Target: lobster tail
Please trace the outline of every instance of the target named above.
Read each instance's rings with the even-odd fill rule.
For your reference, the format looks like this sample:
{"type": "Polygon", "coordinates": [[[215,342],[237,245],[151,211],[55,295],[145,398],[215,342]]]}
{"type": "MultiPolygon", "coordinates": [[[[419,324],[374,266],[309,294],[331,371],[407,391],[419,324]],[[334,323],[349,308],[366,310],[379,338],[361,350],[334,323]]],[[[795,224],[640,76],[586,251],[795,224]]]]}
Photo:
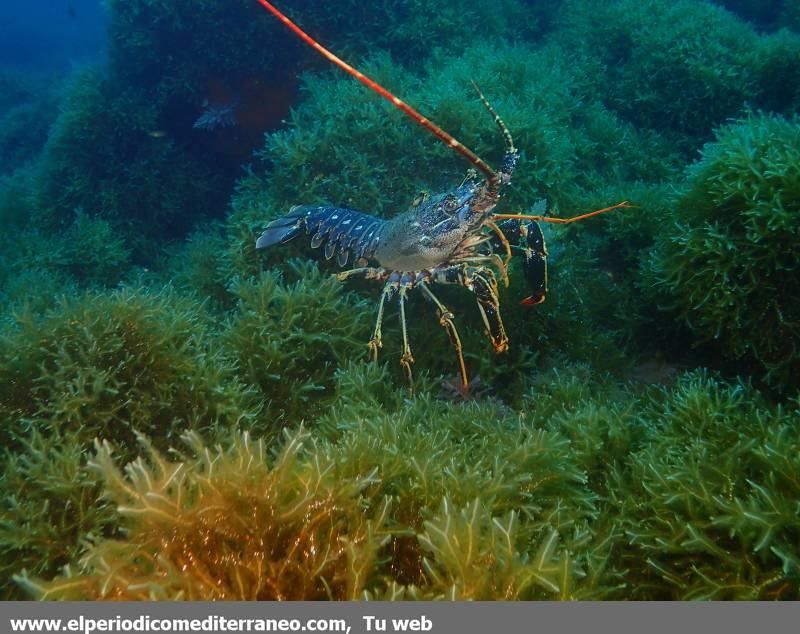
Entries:
{"type": "Polygon", "coordinates": [[[303,206],[296,206],[291,208],[290,213],[270,223],[256,242],[256,248],[259,249],[267,248],[276,244],[285,244],[302,233],[304,229],[306,216],[307,207],[303,206]]]}
{"type": "Polygon", "coordinates": [[[293,207],[288,214],[270,223],[256,242],[256,248],[260,249],[288,242],[302,233],[313,233],[311,248],[318,248],[324,245],[324,257],[331,260],[335,254],[341,267],[346,264],[351,253],[357,258],[372,258],[381,238],[381,230],[385,224],[383,220],[355,210],[336,207],[302,205],[293,207]]]}

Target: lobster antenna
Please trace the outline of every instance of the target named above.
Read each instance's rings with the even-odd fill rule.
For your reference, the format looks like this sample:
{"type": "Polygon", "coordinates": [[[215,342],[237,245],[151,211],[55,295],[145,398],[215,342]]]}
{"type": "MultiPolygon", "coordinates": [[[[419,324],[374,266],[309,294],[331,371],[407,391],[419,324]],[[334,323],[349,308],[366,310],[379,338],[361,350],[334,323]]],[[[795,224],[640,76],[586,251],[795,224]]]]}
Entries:
{"type": "Polygon", "coordinates": [[[460,154],[476,168],[484,174],[489,182],[499,181],[500,176],[483,160],[454,137],[394,95],[382,86],[347,63],[316,41],[267,0],[257,0],[260,4],[280,20],[301,39],[330,61],[380,95],[433,135],[460,154]]]}

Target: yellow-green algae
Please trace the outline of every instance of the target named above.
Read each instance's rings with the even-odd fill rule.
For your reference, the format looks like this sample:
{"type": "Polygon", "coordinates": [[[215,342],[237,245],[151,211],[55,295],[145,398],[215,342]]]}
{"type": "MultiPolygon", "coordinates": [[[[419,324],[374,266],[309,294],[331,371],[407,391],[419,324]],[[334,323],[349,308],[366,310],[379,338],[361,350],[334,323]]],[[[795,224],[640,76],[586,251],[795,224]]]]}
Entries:
{"type": "Polygon", "coordinates": [[[395,598],[534,599],[538,598],[737,599],[798,598],[800,576],[797,514],[799,453],[791,432],[800,420],[799,405],[772,408],[745,384],[727,384],[701,373],[687,374],[671,388],[626,388],[590,375],[584,367],[549,376],[528,394],[522,414],[493,401],[456,406],[421,395],[409,402],[385,388],[386,373],[380,367],[358,364],[338,372],[337,406],[308,429],[286,430],[283,440],[265,441],[235,430],[214,447],[195,432],[186,433],[170,455],[155,449],[141,436],[145,454],[122,469],[109,443],[98,442],[86,472],[100,477],[118,518],[117,534],[98,537],[56,579],[23,572],[16,580],[37,598],[205,599],[302,598],[395,598]]]}

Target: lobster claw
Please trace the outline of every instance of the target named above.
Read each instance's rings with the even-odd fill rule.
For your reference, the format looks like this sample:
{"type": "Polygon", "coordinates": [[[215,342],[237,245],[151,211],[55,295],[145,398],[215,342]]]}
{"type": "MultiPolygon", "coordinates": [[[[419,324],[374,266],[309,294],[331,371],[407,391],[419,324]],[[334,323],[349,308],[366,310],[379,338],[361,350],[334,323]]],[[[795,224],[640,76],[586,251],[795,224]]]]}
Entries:
{"type": "Polygon", "coordinates": [[[543,303],[545,299],[546,295],[544,292],[541,292],[536,294],[528,296],[520,301],[520,305],[529,307],[537,305],[543,303]]]}
{"type": "Polygon", "coordinates": [[[529,307],[544,303],[547,291],[547,252],[545,240],[540,226],[535,222],[531,221],[520,226],[521,237],[525,238],[525,246],[523,250],[523,257],[522,266],[525,279],[532,294],[522,300],[521,305],[529,307]]]}
{"type": "MultiPolygon", "coordinates": [[[[522,254],[522,268],[526,282],[531,294],[521,300],[520,304],[527,307],[538,305],[544,302],[547,291],[547,250],[545,240],[540,226],[534,221],[523,222],[513,219],[502,222],[499,226],[503,233],[511,244],[513,253],[522,254]]],[[[500,243],[495,239],[493,243],[496,250],[501,247],[500,243]]]]}

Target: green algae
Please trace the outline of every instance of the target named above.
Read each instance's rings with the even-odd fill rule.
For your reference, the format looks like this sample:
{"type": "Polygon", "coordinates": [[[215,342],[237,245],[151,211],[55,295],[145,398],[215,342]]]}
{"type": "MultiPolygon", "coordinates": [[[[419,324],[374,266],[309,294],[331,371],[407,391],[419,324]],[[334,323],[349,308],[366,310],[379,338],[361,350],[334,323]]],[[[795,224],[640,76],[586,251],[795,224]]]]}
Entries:
{"type": "MultiPolygon", "coordinates": [[[[340,19],[344,4],[298,3],[292,17],[330,31],[330,41],[367,56],[360,66],[494,164],[502,155],[502,140],[469,84],[474,78],[508,125],[524,154],[501,211],[540,209],[563,216],[628,199],[635,207],[565,229],[547,230],[551,280],[547,302],[531,311],[517,305],[527,292],[517,264],[500,299],[513,350],[503,358],[492,354],[470,294],[458,288],[440,291],[456,315],[471,373],[480,373],[486,397],[467,404],[438,399],[442,376],[454,373],[454,356],[429,304],[412,296],[408,307],[417,392],[409,398],[397,360],[400,336],[394,315],[388,316],[380,364],[365,363],[378,292],[369,282],[341,285],[330,276],[332,266],[310,264],[304,241],[258,253],[253,240],[266,223],[300,202],[351,206],[388,218],[404,209],[419,191],[449,188],[463,179],[464,163],[354,81],[309,64],[292,110],[276,120],[233,189],[235,164],[212,141],[188,136],[212,82],[224,76],[228,93],[249,84],[246,76],[277,73],[288,91],[298,44],[250,3],[110,1],[113,28],[111,62],[74,78],[42,154],[39,131],[0,178],[0,302],[0,416],[5,454],[0,479],[0,568],[5,598],[236,599],[797,599],[800,595],[797,364],[794,297],[797,201],[797,34],[787,30],[765,33],[704,2],[613,2],[600,7],[576,0],[537,14],[517,1],[496,21],[483,21],[484,3],[469,3],[458,33],[438,34],[460,3],[378,3],[362,24],[340,19]],[[707,140],[699,162],[686,166],[707,140]],[[392,28],[365,29],[387,19],[392,28]],[[487,38],[469,36],[476,23],[487,38]]],[[[777,23],[792,27],[795,3],[786,1],[777,23]]],[[[36,109],[6,119],[16,126],[36,109]]],[[[12,97],[26,87],[9,79],[12,97]]]]}
{"type": "Polygon", "coordinates": [[[702,158],[688,171],[688,186],[677,200],[677,222],[673,230],[667,233],[653,264],[658,275],[673,297],[672,304],[696,331],[717,341],[726,356],[745,365],[754,364],[765,379],[778,387],[796,387],[799,369],[797,354],[800,312],[796,304],[798,260],[796,254],[800,183],[800,126],[797,121],[769,115],[752,115],[748,118],[719,128],[715,142],[704,147],[702,158]]]}
{"type": "Polygon", "coordinates": [[[746,385],[725,383],[701,373],[686,374],[671,388],[622,387],[599,377],[589,384],[585,368],[550,376],[530,393],[528,411],[521,415],[495,402],[455,406],[422,397],[404,403],[376,382],[372,395],[359,387],[375,366],[354,366],[338,373],[340,407],[319,419],[319,431],[297,430],[269,443],[235,432],[214,449],[192,431],[170,459],[143,439],[145,454],[122,470],[108,443],[98,443],[87,472],[100,475],[124,532],[115,537],[95,540],[65,574],[49,581],[29,573],[18,578],[22,586],[41,598],[196,599],[229,598],[536,598],[739,599],[798,598],[796,498],[797,448],[790,435],[800,410],[770,406],[746,385]]]}

